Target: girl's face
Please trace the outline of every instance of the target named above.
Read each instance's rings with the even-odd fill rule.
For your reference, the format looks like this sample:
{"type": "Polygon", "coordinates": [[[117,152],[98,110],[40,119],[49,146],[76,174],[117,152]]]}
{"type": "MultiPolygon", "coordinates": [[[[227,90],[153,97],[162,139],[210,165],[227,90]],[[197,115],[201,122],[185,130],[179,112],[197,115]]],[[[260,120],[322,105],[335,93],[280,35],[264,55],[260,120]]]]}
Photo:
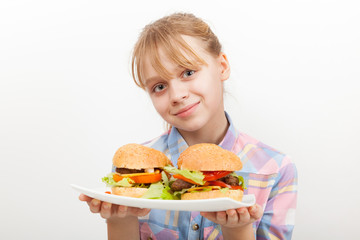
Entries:
{"type": "Polygon", "coordinates": [[[155,70],[151,65],[150,61],[146,59],[143,70],[146,89],[150,97],[155,108],[164,120],[181,131],[192,132],[200,130],[211,130],[219,119],[224,117],[223,90],[223,81],[229,78],[230,68],[226,56],[222,53],[217,57],[212,56],[204,50],[203,43],[199,40],[193,37],[183,36],[185,40],[196,52],[200,57],[206,61],[207,65],[203,65],[198,69],[186,69],[176,64],[165,56],[161,48],[159,50],[160,59],[161,63],[172,75],[171,79],[163,79],[155,70]]]}

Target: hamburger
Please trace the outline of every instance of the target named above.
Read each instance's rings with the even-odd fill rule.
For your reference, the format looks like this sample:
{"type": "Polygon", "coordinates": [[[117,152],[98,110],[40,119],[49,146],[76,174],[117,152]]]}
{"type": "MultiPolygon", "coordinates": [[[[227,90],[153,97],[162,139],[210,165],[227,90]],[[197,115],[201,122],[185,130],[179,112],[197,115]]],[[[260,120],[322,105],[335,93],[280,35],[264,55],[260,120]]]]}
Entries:
{"type": "Polygon", "coordinates": [[[167,175],[164,173],[163,168],[168,165],[172,167],[172,164],[165,154],[155,149],[138,144],[132,143],[120,147],[116,152],[113,158],[113,171],[101,180],[106,183],[109,188],[111,186],[112,194],[130,197],[143,198],[168,199],[173,199],[169,191],[167,175]]]}
{"type": "Polygon", "coordinates": [[[242,163],[239,157],[234,153],[224,149],[215,144],[203,143],[190,146],[179,155],[178,162],[178,168],[170,166],[164,167],[165,171],[172,173],[172,181],[170,182],[170,186],[175,195],[180,196],[181,200],[186,200],[207,199],[227,197],[240,201],[242,200],[243,192],[245,186],[244,179],[240,176],[233,172],[242,169],[242,163]]]}

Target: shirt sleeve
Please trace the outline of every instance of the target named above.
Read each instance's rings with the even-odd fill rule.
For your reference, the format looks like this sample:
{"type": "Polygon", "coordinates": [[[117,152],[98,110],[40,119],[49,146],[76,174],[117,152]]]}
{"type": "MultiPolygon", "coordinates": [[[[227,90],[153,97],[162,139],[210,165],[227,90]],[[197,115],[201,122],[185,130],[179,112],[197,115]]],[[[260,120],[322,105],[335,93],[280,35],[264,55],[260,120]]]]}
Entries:
{"type": "Polygon", "coordinates": [[[295,165],[289,158],[285,156],[282,165],[279,170],[278,176],[276,178],[267,203],[264,212],[263,216],[257,229],[257,240],[272,239],[270,240],[285,239],[291,239],[295,221],[295,214],[297,198],[297,170],[295,165]]]}

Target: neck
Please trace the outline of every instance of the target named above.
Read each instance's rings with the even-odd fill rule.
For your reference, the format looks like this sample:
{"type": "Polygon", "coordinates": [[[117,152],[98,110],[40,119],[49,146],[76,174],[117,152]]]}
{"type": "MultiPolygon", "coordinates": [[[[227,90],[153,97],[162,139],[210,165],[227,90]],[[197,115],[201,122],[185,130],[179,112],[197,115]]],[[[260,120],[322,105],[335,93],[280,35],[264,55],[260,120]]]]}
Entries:
{"type": "Polygon", "coordinates": [[[205,126],[202,128],[196,131],[192,132],[188,132],[181,130],[177,129],[182,136],[188,145],[189,146],[200,143],[211,143],[218,144],[222,141],[225,136],[230,124],[229,123],[224,112],[218,116],[217,116],[205,126]]]}

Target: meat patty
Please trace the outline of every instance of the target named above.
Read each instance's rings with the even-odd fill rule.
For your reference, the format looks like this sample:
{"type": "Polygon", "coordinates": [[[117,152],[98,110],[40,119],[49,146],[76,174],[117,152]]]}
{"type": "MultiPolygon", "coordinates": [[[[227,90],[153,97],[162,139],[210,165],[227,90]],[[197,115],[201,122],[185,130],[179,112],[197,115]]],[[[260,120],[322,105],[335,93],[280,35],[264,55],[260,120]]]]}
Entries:
{"type": "Polygon", "coordinates": [[[228,175],[218,180],[222,181],[231,186],[237,186],[239,185],[239,181],[238,177],[232,176],[233,175],[228,175]]]}
{"type": "Polygon", "coordinates": [[[192,184],[180,179],[176,179],[171,185],[171,190],[174,191],[181,191],[182,189],[189,188],[194,185],[192,184]]]}
{"type": "Polygon", "coordinates": [[[144,169],[139,169],[141,170],[135,169],[120,168],[116,168],[116,172],[120,174],[124,174],[139,173],[144,173],[144,169]]]}

